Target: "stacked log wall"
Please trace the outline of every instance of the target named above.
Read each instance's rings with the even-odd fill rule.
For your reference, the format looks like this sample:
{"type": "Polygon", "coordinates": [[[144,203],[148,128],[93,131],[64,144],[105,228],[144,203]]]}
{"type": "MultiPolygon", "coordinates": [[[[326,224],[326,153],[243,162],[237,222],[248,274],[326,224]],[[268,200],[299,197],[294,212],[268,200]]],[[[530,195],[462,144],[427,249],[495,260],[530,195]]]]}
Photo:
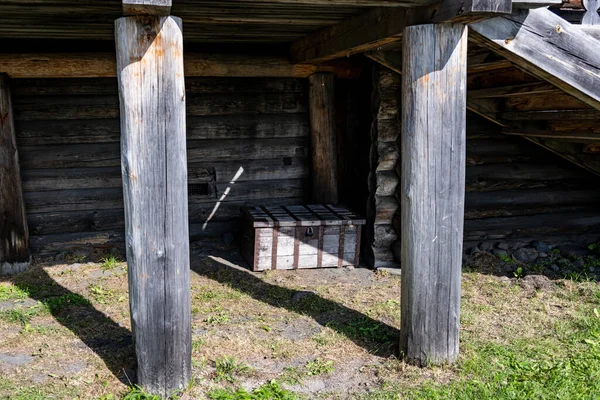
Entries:
{"type": "MultiPolygon", "coordinates": [[[[15,79],[13,83],[17,142],[21,156],[22,178],[32,248],[35,253],[55,252],[79,246],[103,247],[122,246],[124,221],[120,150],[119,104],[116,79],[15,79]]],[[[238,229],[239,208],[246,204],[287,205],[305,202],[309,189],[309,134],[306,79],[190,78],[186,80],[188,176],[190,236],[215,235],[238,229]]]]}
{"type": "MultiPolygon", "coordinates": [[[[464,248],[468,249],[482,242],[508,242],[517,245],[536,240],[544,240],[556,242],[577,241],[596,241],[600,233],[600,193],[597,189],[600,178],[552,153],[521,138],[503,134],[500,127],[472,113],[467,113],[467,152],[464,248]]],[[[369,239],[375,257],[374,266],[392,265],[400,260],[398,241],[400,231],[399,218],[400,206],[395,190],[400,181],[398,154],[393,147],[397,142],[400,132],[398,114],[400,99],[396,96],[400,82],[400,75],[378,65],[374,77],[372,141],[371,152],[370,196],[368,207],[369,239]]]]}

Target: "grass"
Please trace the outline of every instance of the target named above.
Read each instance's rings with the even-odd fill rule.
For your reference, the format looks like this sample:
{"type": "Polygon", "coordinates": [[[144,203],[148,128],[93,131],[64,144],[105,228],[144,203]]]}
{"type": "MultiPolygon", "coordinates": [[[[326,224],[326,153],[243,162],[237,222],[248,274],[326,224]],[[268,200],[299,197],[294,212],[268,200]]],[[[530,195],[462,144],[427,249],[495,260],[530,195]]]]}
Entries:
{"type": "Polygon", "coordinates": [[[306,366],[307,375],[314,376],[333,373],[334,369],[334,361],[324,361],[318,358],[313,361],[308,362],[306,366]]]}
{"type": "Polygon", "coordinates": [[[250,393],[242,388],[235,389],[226,388],[228,389],[222,388],[214,389],[208,393],[208,398],[212,400],[294,400],[299,399],[299,396],[290,391],[281,388],[279,384],[275,381],[272,381],[255,389],[250,393]]]}
{"type": "Polygon", "coordinates": [[[106,271],[111,270],[117,267],[122,261],[112,255],[106,257],[101,260],[101,268],[106,271]]]}
{"type": "Polygon", "coordinates": [[[216,382],[225,381],[232,383],[236,382],[238,376],[243,374],[247,374],[250,370],[249,366],[244,363],[245,362],[238,361],[231,357],[226,356],[215,359],[215,378],[216,382]]]}
{"type": "Polygon", "coordinates": [[[18,300],[22,300],[29,297],[29,293],[28,291],[9,283],[0,283],[0,301],[18,300]]]}

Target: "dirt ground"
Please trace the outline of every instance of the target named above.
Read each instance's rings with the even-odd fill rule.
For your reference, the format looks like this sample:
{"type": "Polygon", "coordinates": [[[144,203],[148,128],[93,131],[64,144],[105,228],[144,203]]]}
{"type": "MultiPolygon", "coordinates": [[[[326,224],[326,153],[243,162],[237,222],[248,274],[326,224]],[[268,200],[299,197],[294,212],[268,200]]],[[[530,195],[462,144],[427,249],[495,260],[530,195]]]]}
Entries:
{"type": "MultiPolygon", "coordinates": [[[[208,392],[220,387],[243,387],[249,390],[275,379],[284,387],[308,398],[344,399],[377,393],[392,385],[410,388],[428,383],[443,384],[458,378],[456,367],[416,368],[399,361],[397,344],[400,324],[400,278],[394,275],[358,268],[289,271],[249,272],[235,247],[211,246],[193,246],[191,279],[194,383],[181,397],[187,399],[205,398],[208,392]],[[229,367],[221,368],[224,360],[229,367]]],[[[13,399],[62,398],[99,399],[120,398],[135,381],[135,359],[132,346],[127,291],[126,263],[103,263],[100,256],[67,256],[65,261],[41,259],[26,273],[0,281],[0,397],[13,399]]],[[[472,268],[463,274],[463,290],[461,343],[468,341],[503,343],[513,337],[528,338],[550,329],[553,322],[570,316],[572,300],[563,293],[581,289],[576,282],[550,280],[544,276],[517,278],[490,273],[498,259],[481,260],[481,271],[472,268]]],[[[580,287],[597,289],[597,283],[588,283],[580,287]]],[[[470,357],[468,344],[460,357],[470,357]]]]}

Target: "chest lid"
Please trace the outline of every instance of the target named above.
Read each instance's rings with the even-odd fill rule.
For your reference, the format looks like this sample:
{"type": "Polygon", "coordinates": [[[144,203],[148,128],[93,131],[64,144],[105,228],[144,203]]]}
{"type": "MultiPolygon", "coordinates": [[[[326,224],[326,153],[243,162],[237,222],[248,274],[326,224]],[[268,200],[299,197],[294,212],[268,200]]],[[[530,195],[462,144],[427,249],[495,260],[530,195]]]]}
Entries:
{"type": "Polygon", "coordinates": [[[242,212],[253,224],[254,228],[283,226],[284,227],[297,226],[348,225],[364,225],[366,220],[344,207],[329,205],[319,205],[278,206],[264,207],[266,206],[243,207],[242,212]]]}

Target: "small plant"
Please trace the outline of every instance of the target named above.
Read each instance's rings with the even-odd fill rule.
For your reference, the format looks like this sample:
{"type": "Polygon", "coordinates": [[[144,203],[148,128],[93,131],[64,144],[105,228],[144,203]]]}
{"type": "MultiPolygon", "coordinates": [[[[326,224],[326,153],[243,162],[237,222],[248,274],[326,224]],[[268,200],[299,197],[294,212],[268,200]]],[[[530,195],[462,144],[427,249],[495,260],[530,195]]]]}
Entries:
{"type": "Polygon", "coordinates": [[[232,383],[236,382],[236,375],[240,375],[246,373],[250,370],[249,366],[242,362],[237,362],[233,357],[223,356],[225,357],[215,359],[216,378],[214,379],[218,382],[224,380],[232,383]]]}
{"type": "Polygon", "coordinates": [[[205,321],[209,324],[221,324],[226,323],[230,321],[230,320],[229,316],[224,312],[222,311],[217,314],[208,317],[205,321]]]}
{"type": "Polygon", "coordinates": [[[514,262],[514,261],[510,256],[502,254],[501,253],[498,257],[499,259],[508,264],[513,264],[514,262]]]}
{"type": "Polygon", "coordinates": [[[204,344],[204,340],[202,339],[194,339],[192,342],[192,352],[195,352],[199,351],[204,344]]]}
{"type": "Polygon", "coordinates": [[[123,398],[123,400],[161,400],[160,396],[150,394],[146,392],[140,387],[136,385],[137,386],[130,387],[128,392],[123,398]]]}
{"type": "Polygon", "coordinates": [[[518,267],[513,273],[514,277],[518,279],[520,279],[524,277],[524,271],[522,267],[518,267]]]}
{"type": "Polygon", "coordinates": [[[255,389],[250,393],[241,387],[236,390],[219,388],[211,391],[207,394],[209,399],[214,400],[294,400],[298,399],[298,396],[292,392],[282,389],[276,381],[272,381],[267,384],[261,386],[255,389]]]}
{"type": "Polygon", "coordinates": [[[295,367],[286,367],[282,372],[280,377],[281,381],[287,384],[292,385],[296,385],[302,383],[303,372],[299,368],[295,367]]]}
{"type": "Polygon", "coordinates": [[[91,306],[91,303],[84,297],[78,294],[70,293],[65,295],[47,298],[42,302],[45,308],[51,313],[57,312],[68,306],[91,306]]]}
{"type": "Polygon", "coordinates": [[[320,359],[315,359],[315,360],[307,363],[306,365],[307,375],[313,376],[325,374],[329,374],[334,371],[334,365],[333,361],[324,361],[320,359]]]}
{"type": "Polygon", "coordinates": [[[112,255],[106,257],[101,260],[102,264],[101,263],[101,268],[106,271],[111,270],[117,267],[117,266],[122,262],[112,255]]]}
{"type": "Polygon", "coordinates": [[[87,260],[87,255],[75,254],[70,253],[66,255],[65,259],[69,264],[76,263],[81,263],[87,260]]]}
{"type": "Polygon", "coordinates": [[[116,300],[117,302],[121,302],[125,300],[124,296],[117,297],[115,290],[107,289],[101,286],[90,284],[89,287],[90,292],[95,301],[96,301],[100,304],[109,304],[116,300]]]}

